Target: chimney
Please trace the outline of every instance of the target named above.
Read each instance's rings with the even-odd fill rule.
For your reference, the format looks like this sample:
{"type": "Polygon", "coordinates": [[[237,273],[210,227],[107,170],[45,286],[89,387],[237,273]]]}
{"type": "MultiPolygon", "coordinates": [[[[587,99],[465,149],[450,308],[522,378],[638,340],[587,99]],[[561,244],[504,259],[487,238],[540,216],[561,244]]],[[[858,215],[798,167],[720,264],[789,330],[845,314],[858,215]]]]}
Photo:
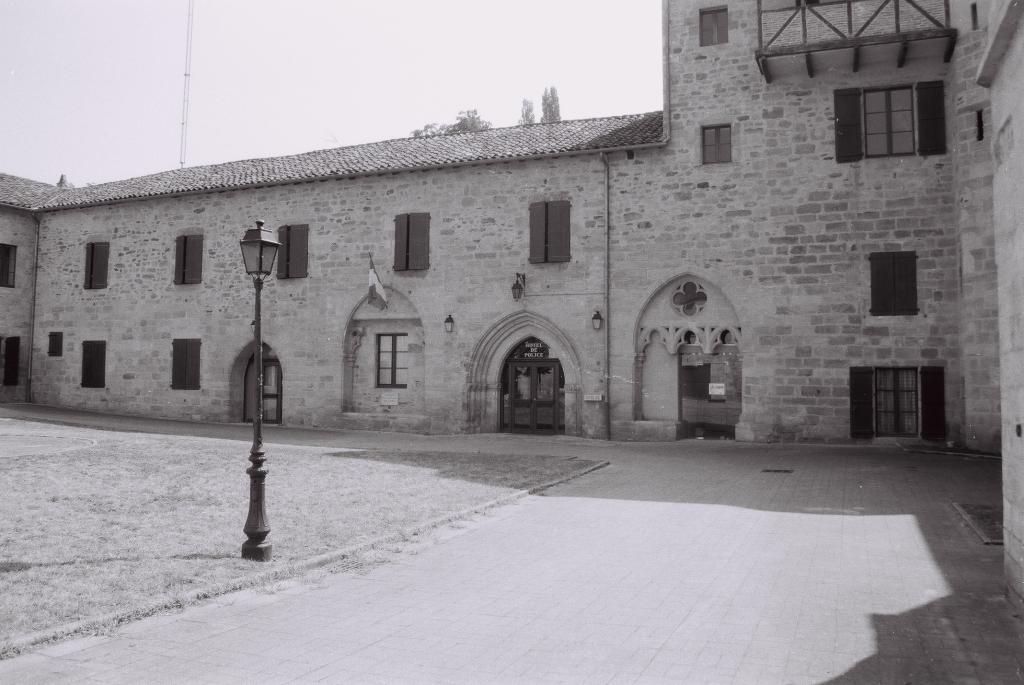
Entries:
{"type": "Polygon", "coordinates": [[[70,189],[75,187],[67,178],[65,174],[62,173],[59,180],[57,184],[56,184],[58,188],[66,188],[70,189]]]}

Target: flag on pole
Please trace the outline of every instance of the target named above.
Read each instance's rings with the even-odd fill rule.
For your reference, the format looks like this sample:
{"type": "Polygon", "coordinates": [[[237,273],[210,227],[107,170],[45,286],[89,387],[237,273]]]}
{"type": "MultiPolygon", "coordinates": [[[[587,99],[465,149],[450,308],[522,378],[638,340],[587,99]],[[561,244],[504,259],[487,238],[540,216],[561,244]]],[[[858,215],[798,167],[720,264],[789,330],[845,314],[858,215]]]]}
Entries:
{"type": "Polygon", "coordinates": [[[368,301],[382,310],[387,307],[387,296],[383,285],[375,269],[371,255],[370,260],[368,301]]]}

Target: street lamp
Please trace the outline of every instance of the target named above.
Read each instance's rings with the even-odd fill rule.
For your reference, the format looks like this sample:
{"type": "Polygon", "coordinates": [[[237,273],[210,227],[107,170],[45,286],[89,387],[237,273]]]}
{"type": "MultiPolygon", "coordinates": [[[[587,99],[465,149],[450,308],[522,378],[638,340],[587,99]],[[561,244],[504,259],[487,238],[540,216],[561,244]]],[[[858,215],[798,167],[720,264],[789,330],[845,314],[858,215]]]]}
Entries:
{"type": "Polygon", "coordinates": [[[516,272],[516,279],[511,288],[514,301],[520,300],[524,293],[526,280],[526,274],[516,272]]]}
{"type": "Polygon", "coordinates": [[[261,293],[264,281],[271,273],[280,243],[274,240],[270,231],[263,228],[265,222],[256,220],[256,228],[247,230],[240,242],[246,273],[252,277],[255,290],[254,331],[255,341],[256,399],[253,417],[253,442],[249,458],[251,465],[247,470],[250,478],[250,494],[248,515],[243,529],[248,539],[242,544],[241,558],[257,561],[270,561],[272,552],[272,543],[266,541],[270,529],[265,511],[264,500],[265,480],[267,471],[263,466],[265,459],[262,437],[263,391],[263,360],[261,322],[261,293]]]}

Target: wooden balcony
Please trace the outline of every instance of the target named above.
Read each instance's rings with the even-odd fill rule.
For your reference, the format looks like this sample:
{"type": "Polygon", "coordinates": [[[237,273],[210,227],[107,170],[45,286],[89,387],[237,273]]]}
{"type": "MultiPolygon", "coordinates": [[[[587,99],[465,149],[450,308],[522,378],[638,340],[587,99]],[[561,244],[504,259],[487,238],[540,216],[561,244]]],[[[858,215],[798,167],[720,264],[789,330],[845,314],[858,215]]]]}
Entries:
{"type": "Polygon", "coordinates": [[[841,69],[856,72],[867,65],[882,64],[889,68],[902,68],[909,59],[940,59],[949,62],[956,44],[957,32],[950,24],[949,0],[834,0],[830,2],[814,2],[810,0],[757,0],[759,20],[756,58],[759,69],[769,84],[775,78],[803,72],[812,79],[819,71],[841,69]]]}

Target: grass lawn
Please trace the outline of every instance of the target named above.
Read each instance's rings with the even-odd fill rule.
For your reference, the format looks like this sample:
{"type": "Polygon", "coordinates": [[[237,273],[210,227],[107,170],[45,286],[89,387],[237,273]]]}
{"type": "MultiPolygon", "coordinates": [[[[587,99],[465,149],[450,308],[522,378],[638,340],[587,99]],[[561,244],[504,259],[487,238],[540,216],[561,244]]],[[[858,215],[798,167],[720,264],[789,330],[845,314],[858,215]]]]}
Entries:
{"type": "Polygon", "coordinates": [[[265,565],[239,559],[248,500],[248,442],[215,439],[112,432],[0,419],[0,556],[0,655],[13,638],[75,621],[177,597],[376,538],[577,472],[594,462],[562,457],[417,452],[345,451],[335,448],[268,445],[267,508],[275,559],[265,565]]]}

